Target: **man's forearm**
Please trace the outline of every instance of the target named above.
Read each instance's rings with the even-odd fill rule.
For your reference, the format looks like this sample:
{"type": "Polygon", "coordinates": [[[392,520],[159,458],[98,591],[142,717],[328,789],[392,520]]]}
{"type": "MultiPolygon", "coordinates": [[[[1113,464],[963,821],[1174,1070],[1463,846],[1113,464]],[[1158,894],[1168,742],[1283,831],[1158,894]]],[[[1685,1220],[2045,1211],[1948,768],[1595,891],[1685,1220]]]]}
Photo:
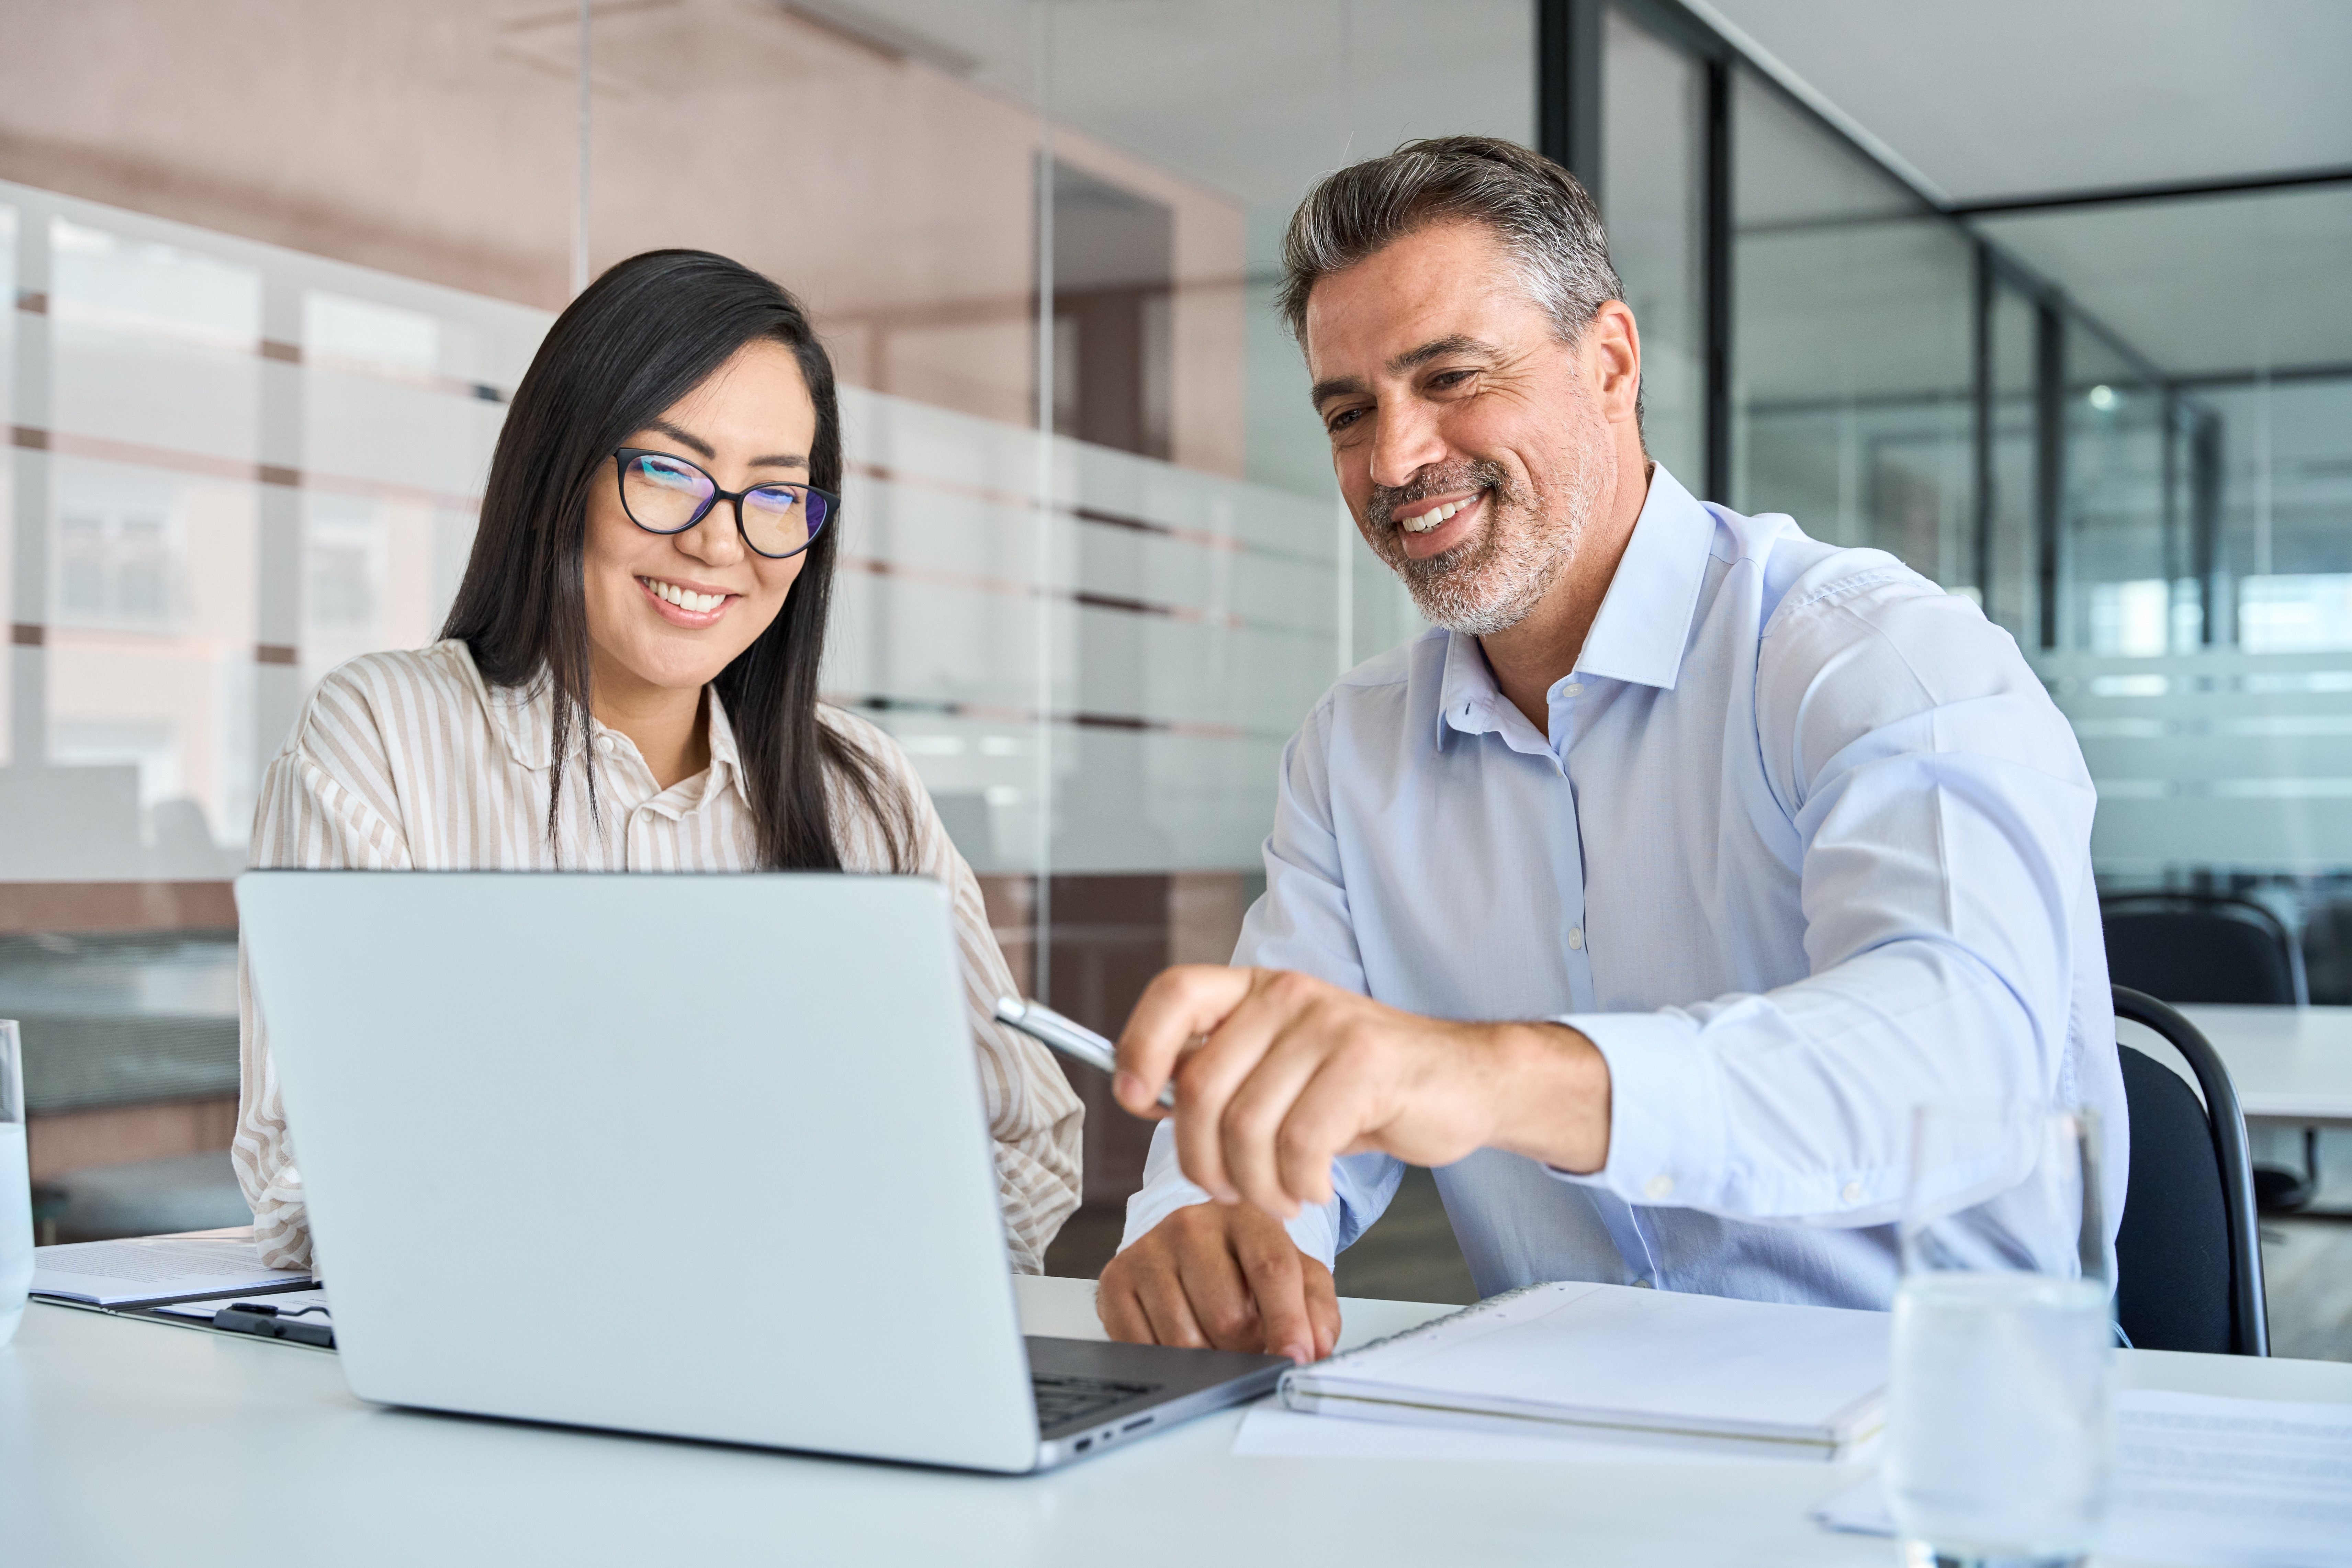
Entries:
{"type": "Polygon", "coordinates": [[[1607,1062],[1596,1046],[1580,1031],[1554,1022],[1495,1026],[1498,1069],[1494,1084],[1497,1130],[1491,1145],[1562,1170],[1587,1175],[1607,1164],[1611,1121],[1611,1080],[1607,1062]]]}

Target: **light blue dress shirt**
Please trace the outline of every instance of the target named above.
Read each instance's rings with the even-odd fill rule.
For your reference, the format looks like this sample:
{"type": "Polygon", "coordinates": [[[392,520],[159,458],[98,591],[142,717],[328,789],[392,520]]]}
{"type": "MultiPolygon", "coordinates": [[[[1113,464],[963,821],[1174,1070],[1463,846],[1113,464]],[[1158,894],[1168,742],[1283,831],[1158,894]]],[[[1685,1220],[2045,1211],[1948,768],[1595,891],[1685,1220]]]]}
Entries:
{"type": "MultiPolygon", "coordinates": [[[[1913,1107],[1948,1100],[2089,1105],[2102,1115],[2105,1246],[2119,1216],[2128,1134],[2089,847],[2095,793],[2072,732],[2006,632],[1884,552],[1822,545],[1781,515],[1746,517],[1696,500],[1661,467],[1573,672],[1549,689],[1547,733],[1501,695],[1476,639],[1436,630],[1358,668],[1332,687],[1285,752],[1264,897],[1251,910],[1234,963],[1299,970],[1411,1012],[1459,1020],[1559,1019],[1592,1039],[1612,1072],[1612,1129],[1605,1168],[1585,1177],[1486,1149],[1434,1174],[1480,1294],[1538,1281],[1584,1279],[1760,1300],[1882,1309],[1891,1304],[1913,1107]]],[[[2046,1167],[1980,1210],[1986,1243],[2066,1273],[2077,1257],[2080,1198],[2046,1167]]],[[[1377,1153],[1336,1162],[1336,1201],[1291,1222],[1293,1239],[1327,1264],[1380,1215],[1403,1168],[1377,1153]]],[[[1182,1179],[1164,1125],[1129,1213],[1128,1242],[1204,1193],[1182,1179]]]]}

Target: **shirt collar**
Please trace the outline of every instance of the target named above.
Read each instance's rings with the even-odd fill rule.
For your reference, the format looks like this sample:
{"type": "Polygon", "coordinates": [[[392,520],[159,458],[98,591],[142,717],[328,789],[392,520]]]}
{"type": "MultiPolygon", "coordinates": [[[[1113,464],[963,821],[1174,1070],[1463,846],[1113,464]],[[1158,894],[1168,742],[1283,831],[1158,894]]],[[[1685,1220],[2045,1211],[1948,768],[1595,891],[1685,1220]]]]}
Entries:
{"type": "Polygon", "coordinates": [[[707,688],[709,718],[709,742],[711,756],[709,782],[702,797],[707,803],[712,793],[721,787],[731,787],[746,809],[751,806],[736,738],[722,702],[715,688],[707,688]]]}
{"type": "MultiPolygon", "coordinates": [[[[1577,662],[1577,673],[1673,690],[1716,537],[1715,517],[1660,465],[1653,469],[1644,504],[1577,662]]],[[[1441,681],[1436,741],[1442,749],[1448,728],[1474,735],[1512,730],[1512,720],[1525,721],[1501,694],[1476,637],[1449,631],[1441,681]]]]}
{"type": "Polygon", "coordinates": [[[1717,535],[1716,518],[1660,464],[1653,470],[1643,507],[1576,663],[1578,673],[1674,690],[1717,535]]]}
{"type": "MultiPolygon", "coordinates": [[[[528,685],[512,688],[488,686],[467,660],[485,708],[515,763],[536,772],[544,772],[552,764],[553,682],[545,668],[528,685]]],[[[747,808],[751,805],[737,738],[717,690],[706,688],[709,718],[708,738],[712,760],[699,804],[719,786],[731,787],[747,808]]],[[[604,728],[591,718],[584,731],[575,730],[571,747],[574,758],[581,755],[604,728]]]]}

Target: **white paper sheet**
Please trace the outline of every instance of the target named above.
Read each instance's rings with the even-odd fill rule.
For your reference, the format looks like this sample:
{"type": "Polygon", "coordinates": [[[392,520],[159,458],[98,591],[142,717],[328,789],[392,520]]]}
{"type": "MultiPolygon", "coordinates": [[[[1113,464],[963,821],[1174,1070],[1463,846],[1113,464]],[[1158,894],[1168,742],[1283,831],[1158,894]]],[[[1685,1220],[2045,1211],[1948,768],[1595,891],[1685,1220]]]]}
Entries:
{"type": "MultiPolygon", "coordinates": [[[[2102,1548],[2109,1554],[2210,1568],[2352,1568],[2352,1405],[2253,1400],[2145,1390],[2122,1393],[2117,1401],[2115,1501],[2102,1548]]],[[[1822,1504],[1813,1517],[1831,1529],[1891,1536],[1895,1529],[1876,1476],[1822,1504]]]]}
{"type": "MultiPolygon", "coordinates": [[[[1793,1460],[1766,1454],[1696,1452],[1679,1447],[1608,1443],[1573,1436],[1524,1436],[1496,1432],[1370,1421],[1289,1411],[1270,1401],[1252,1406],[1244,1415],[1231,1451],[1237,1457],[1266,1458],[1359,1458],[1637,1464],[1801,1463],[1818,1468],[1819,1460],[1793,1460]]],[[[1875,1452],[1874,1447],[1864,1446],[1864,1458],[1875,1452]]]]}
{"type": "Polygon", "coordinates": [[[307,1271],[271,1269],[262,1265],[249,1226],[111,1241],[37,1247],[31,1293],[107,1306],[135,1305],[197,1296],[217,1296],[309,1281],[307,1271]]]}

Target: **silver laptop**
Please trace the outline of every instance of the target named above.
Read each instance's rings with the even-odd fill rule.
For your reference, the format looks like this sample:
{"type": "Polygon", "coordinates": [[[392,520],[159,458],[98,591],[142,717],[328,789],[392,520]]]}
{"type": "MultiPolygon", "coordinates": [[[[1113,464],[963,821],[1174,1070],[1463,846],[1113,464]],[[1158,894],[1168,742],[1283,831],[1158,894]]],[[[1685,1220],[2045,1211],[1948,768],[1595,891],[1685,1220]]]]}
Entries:
{"type": "Polygon", "coordinates": [[[390,1405],[1003,1472],[1026,1472],[1126,1446],[1183,1418],[1267,1392],[1286,1363],[1276,1357],[1022,1336],[945,889],[926,879],[809,874],[705,876],[254,871],[237,879],[237,900],[257,1005],[267,1020],[344,1371],[355,1394],[390,1405]]]}

